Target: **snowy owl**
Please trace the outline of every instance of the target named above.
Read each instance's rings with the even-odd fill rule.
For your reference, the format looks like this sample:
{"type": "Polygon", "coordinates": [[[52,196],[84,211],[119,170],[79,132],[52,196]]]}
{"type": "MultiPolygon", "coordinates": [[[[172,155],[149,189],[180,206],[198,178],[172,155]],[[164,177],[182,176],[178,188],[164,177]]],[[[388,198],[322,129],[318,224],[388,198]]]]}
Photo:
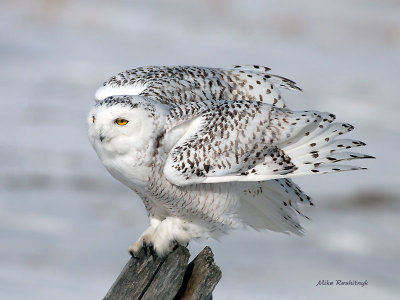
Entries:
{"type": "Polygon", "coordinates": [[[100,159],[112,176],[126,185],[138,194],[143,201],[151,224],[134,244],[128,248],[133,256],[144,246],[151,245],[158,255],[166,255],[175,242],[185,245],[194,239],[211,237],[215,238],[231,229],[248,226],[258,229],[267,229],[278,232],[302,234],[303,229],[299,222],[300,217],[308,218],[299,209],[300,204],[313,205],[312,200],[290,179],[295,176],[364,169],[337,163],[343,161],[373,157],[346,150],[366,145],[360,141],[340,138],[354,128],[348,124],[334,122],[335,116],[329,113],[314,111],[293,111],[287,108],[281,96],[280,89],[300,90],[293,81],[271,73],[269,68],[253,65],[228,68],[212,68],[187,66],[167,67],[143,67],[122,72],[106,81],[95,93],[96,102],[88,115],[88,132],[90,141],[100,159]]]}

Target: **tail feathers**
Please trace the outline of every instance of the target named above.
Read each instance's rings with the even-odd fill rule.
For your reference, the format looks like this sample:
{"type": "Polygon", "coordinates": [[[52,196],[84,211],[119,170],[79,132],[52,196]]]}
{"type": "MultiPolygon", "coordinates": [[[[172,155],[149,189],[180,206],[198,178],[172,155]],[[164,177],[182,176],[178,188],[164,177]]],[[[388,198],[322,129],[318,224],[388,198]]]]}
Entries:
{"type": "MultiPolygon", "coordinates": [[[[243,223],[257,230],[266,229],[277,232],[282,232],[289,231],[285,228],[287,225],[285,227],[280,224],[283,217],[280,212],[272,209],[268,210],[262,205],[260,201],[256,201],[248,199],[242,199],[241,202],[239,216],[242,219],[243,223]]],[[[290,229],[288,230],[297,232],[297,229],[290,229]]],[[[265,201],[270,201],[266,198],[261,198],[265,201]]],[[[292,227],[296,228],[294,224],[292,227]]]]}
{"type": "Polygon", "coordinates": [[[240,216],[246,224],[256,229],[267,229],[278,232],[293,233],[299,235],[303,234],[304,230],[299,221],[298,216],[310,219],[302,213],[299,208],[299,203],[313,205],[311,198],[302,192],[298,186],[289,179],[277,179],[263,182],[254,183],[254,186],[245,190],[241,198],[240,216]]]}
{"type": "Polygon", "coordinates": [[[294,205],[297,209],[297,203],[301,203],[305,204],[314,205],[310,197],[301,190],[298,185],[294,183],[291,179],[285,178],[281,179],[275,179],[271,181],[266,182],[270,189],[272,189],[283,197],[285,198],[290,197],[289,206],[294,205]]]}

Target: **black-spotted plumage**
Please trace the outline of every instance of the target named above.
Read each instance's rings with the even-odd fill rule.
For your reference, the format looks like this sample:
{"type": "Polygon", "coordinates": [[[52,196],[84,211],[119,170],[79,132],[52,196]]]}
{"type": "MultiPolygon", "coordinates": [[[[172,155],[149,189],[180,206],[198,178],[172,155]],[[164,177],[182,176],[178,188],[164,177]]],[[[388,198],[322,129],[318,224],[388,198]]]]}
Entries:
{"type": "Polygon", "coordinates": [[[165,67],[144,67],[128,70],[120,73],[112,77],[107,81],[103,85],[97,92],[96,97],[98,101],[112,95],[118,95],[118,91],[123,91],[131,89],[136,94],[167,104],[181,104],[194,101],[217,100],[244,100],[259,101],[272,104],[278,107],[284,107],[285,104],[279,91],[280,88],[289,89],[300,90],[293,81],[280,76],[269,73],[269,67],[254,66],[236,66],[232,68],[214,68],[187,66],[165,67]]]}
{"type": "Polygon", "coordinates": [[[231,68],[179,67],[144,67],[121,72],[107,81],[96,93],[97,105],[91,114],[98,119],[113,115],[132,119],[130,132],[104,124],[92,125],[91,141],[108,169],[115,177],[137,192],[143,199],[152,224],[137,242],[131,246],[131,251],[137,251],[144,241],[153,243],[158,253],[166,253],[172,239],[183,243],[202,236],[215,236],[242,225],[284,232],[303,233],[297,216],[308,218],[300,210],[300,204],[314,204],[289,177],[361,169],[344,163],[350,160],[372,157],[352,152],[347,149],[364,146],[363,142],[340,137],[354,128],[347,123],[336,123],[334,114],[315,111],[293,111],[286,107],[280,92],[280,88],[300,90],[293,81],[270,73],[269,68],[258,66],[235,66],[231,68]],[[96,134],[109,130],[111,136],[109,145],[96,141],[96,134]]]}

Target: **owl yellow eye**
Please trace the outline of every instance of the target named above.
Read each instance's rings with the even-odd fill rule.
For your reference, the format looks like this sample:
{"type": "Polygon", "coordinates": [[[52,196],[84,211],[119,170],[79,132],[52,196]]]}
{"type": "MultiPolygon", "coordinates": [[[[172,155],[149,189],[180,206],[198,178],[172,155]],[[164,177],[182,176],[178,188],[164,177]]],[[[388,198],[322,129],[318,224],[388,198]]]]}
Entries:
{"type": "Polygon", "coordinates": [[[95,116],[92,116],[92,120],[94,124],[96,120],[95,116]]]}
{"type": "Polygon", "coordinates": [[[121,126],[126,125],[129,121],[125,119],[117,119],[116,118],[115,123],[121,126]]]}

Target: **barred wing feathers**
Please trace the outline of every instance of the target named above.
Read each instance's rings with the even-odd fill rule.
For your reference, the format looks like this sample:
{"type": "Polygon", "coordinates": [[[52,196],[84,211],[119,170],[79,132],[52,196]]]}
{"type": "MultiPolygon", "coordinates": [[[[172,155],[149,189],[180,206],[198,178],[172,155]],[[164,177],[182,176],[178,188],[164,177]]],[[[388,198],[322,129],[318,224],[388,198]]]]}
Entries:
{"type": "Polygon", "coordinates": [[[361,169],[357,167],[335,164],[338,162],[356,159],[371,158],[371,156],[346,151],[346,149],[363,146],[363,142],[335,138],[353,129],[352,125],[340,123],[333,123],[335,115],[313,111],[304,111],[294,112],[289,110],[258,102],[244,101],[216,101],[202,104],[188,104],[177,106],[170,111],[167,132],[173,132],[175,124],[187,123],[187,129],[168,152],[164,170],[165,177],[175,185],[182,186],[199,183],[212,183],[234,181],[262,181],[304,175],[361,169]]]}
{"type": "Polygon", "coordinates": [[[177,66],[175,67],[144,67],[128,70],[120,73],[112,77],[107,81],[98,90],[95,97],[98,102],[110,96],[117,95],[141,95],[165,104],[182,104],[187,102],[215,100],[247,100],[264,102],[279,107],[285,107],[279,88],[300,90],[293,81],[283,77],[269,73],[270,68],[258,66],[235,66],[231,68],[215,68],[184,66],[177,66]]]}

